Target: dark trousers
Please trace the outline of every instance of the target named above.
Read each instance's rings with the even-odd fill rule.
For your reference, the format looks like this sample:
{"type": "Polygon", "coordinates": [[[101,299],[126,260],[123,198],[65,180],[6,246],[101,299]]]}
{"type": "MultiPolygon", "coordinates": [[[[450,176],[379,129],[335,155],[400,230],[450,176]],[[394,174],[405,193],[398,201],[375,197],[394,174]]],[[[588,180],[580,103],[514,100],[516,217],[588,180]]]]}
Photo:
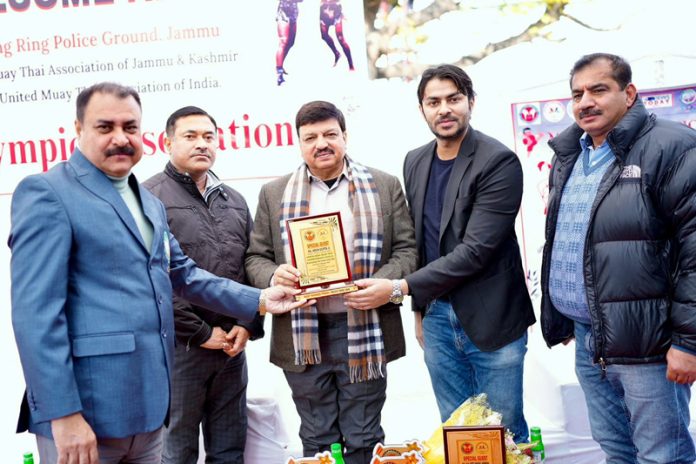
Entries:
{"type": "Polygon", "coordinates": [[[169,426],[165,429],[162,464],[197,464],[199,453],[199,427],[202,425],[207,464],[243,464],[247,425],[246,404],[247,372],[246,359],[244,351],[233,359],[220,350],[209,350],[193,346],[188,352],[185,346],[176,346],[174,370],[172,381],[172,399],[169,426]]]}
{"type": "Polygon", "coordinates": [[[374,445],[384,441],[384,432],[381,426],[381,411],[386,399],[386,378],[356,383],[350,383],[348,364],[347,320],[345,314],[320,315],[319,324],[319,334],[322,360],[321,364],[308,366],[302,373],[284,372],[292,392],[292,396],[301,420],[300,435],[303,445],[304,456],[313,456],[317,453],[329,450],[332,443],[342,443],[346,449],[344,456],[346,464],[368,464],[371,459],[374,445]]]}

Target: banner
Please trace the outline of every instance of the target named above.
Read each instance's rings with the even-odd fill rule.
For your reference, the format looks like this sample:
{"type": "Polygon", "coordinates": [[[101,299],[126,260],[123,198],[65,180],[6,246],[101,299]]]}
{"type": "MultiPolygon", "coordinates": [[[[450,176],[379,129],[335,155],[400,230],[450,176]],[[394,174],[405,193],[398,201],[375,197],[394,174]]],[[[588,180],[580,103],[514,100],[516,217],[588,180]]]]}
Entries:
{"type": "MultiPolygon", "coordinates": [[[[0,236],[6,241],[9,234],[11,196],[17,184],[27,175],[41,173],[69,157],[75,145],[75,100],[80,90],[97,82],[112,81],[134,87],[141,95],[143,113],[142,128],[145,155],[133,171],[141,181],[162,170],[169,158],[163,146],[166,117],[181,106],[196,105],[209,112],[217,121],[219,135],[217,160],[213,169],[224,182],[241,192],[254,212],[260,186],[271,178],[292,171],[302,162],[293,120],[301,104],[318,99],[330,100],[345,112],[349,127],[366,138],[360,101],[363,87],[368,84],[362,1],[343,0],[340,18],[327,12],[323,28],[320,24],[321,0],[281,1],[298,7],[294,16],[289,17],[279,10],[279,0],[0,0],[0,217],[0,236]],[[277,62],[280,58],[284,71],[282,83],[278,84],[277,62]],[[354,71],[350,69],[346,49],[351,51],[354,71]],[[337,61],[329,42],[340,55],[337,61]]],[[[0,325],[0,339],[4,340],[0,360],[8,369],[8,381],[2,388],[5,416],[0,422],[6,438],[0,441],[6,459],[36,448],[32,435],[13,435],[24,387],[10,320],[9,248],[0,248],[0,290],[4,296],[5,323],[0,325]]],[[[267,363],[268,353],[249,354],[257,368],[256,378],[272,376],[276,369],[267,363]]],[[[359,138],[351,138],[350,148],[359,153],[359,138]]],[[[393,156],[402,157],[406,149],[397,149],[393,156]]]]}
{"type": "MultiPolygon", "coordinates": [[[[572,103],[569,98],[518,103],[511,104],[516,151],[522,163],[524,175],[524,194],[520,212],[521,232],[520,236],[524,264],[530,293],[535,301],[540,298],[541,261],[545,237],[544,230],[548,192],[548,178],[553,153],[548,143],[554,136],[573,123],[572,103]]],[[[696,84],[685,86],[644,91],[639,91],[639,95],[647,109],[661,118],[676,121],[696,129],[696,84]]]]}
{"type": "Polygon", "coordinates": [[[141,181],[162,169],[168,157],[164,152],[163,134],[166,117],[181,106],[198,105],[216,118],[219,132],[218,158],[214,169],[223,180],[264,180],[292,171],[300,162],[293,117],[301,104],[314,99],[328,99],[349,112],[358,90],[367,79],[362,2],[344,1],[340,11],[325,11],[320,21],[321,0],[32,0],[0,0],[0,109],[4,118],[0,135],[0,193],[9,194],[24,176],[44,171],[69,157],[75,145],[75,99],[80,90],[99,81],[115,81],[138,89],[142,100],[144,157],[135,170],[141,181]],[[284,71],[279,85],[277,62],[281,60],[284,71]]]}

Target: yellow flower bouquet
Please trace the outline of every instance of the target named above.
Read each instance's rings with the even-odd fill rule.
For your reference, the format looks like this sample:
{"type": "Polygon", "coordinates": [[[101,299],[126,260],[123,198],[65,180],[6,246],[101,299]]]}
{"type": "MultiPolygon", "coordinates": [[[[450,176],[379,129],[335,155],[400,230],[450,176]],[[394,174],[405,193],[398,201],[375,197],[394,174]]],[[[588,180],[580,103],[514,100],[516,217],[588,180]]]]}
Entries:
{"type": "MultiPolygon", "coordinates": [[[[483,393],[468,399],[457,408],[450,416],[445,423],[438,427],[425,443],[428,449],[423,455],[427,464],[445,464],[443,433],[443,426],[475,426],[500,425],[502,421],[501,414],[492,410],[487,403],[487,395],[483,393]]],[[[507,430],[505,439],[506,457],[506,464],[533,464],[531,457],[523,453],[524,448],[531,445],[518,445],[513,442],[511,433],[507,430]]]]}

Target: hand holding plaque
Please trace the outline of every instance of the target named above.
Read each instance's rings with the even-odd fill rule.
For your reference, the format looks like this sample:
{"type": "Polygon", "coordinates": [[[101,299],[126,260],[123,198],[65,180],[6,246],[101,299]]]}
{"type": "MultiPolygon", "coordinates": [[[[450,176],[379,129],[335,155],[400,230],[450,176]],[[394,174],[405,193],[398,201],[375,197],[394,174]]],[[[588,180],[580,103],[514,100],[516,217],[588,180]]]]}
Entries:
{"type": "Polygon", "coordinates": [[[352,281],[352,277],[339,211],[320,215],[307,216],[286,221],[286,229],[288,233],[292,265],[300,271],[299,286],[301,293],[295,296],[296,300],[312,299],[341,294],[358,290],[357,286],[352,281]]]}

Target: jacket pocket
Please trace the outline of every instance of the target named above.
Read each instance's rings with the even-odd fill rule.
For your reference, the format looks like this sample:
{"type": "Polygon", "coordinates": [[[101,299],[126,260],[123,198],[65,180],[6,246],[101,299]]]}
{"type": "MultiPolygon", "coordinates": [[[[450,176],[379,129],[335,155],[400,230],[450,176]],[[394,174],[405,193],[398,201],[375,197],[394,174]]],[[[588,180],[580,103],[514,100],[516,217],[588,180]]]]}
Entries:
{"type": "Polygon", "coordinates": [[[109,333],[88,335],[75,338],[72,342],[73,357],[81,357],[107,355],[133,352],[135,349],[135,338],[133,332],[118,332],[116,333],[109,333]]]}

